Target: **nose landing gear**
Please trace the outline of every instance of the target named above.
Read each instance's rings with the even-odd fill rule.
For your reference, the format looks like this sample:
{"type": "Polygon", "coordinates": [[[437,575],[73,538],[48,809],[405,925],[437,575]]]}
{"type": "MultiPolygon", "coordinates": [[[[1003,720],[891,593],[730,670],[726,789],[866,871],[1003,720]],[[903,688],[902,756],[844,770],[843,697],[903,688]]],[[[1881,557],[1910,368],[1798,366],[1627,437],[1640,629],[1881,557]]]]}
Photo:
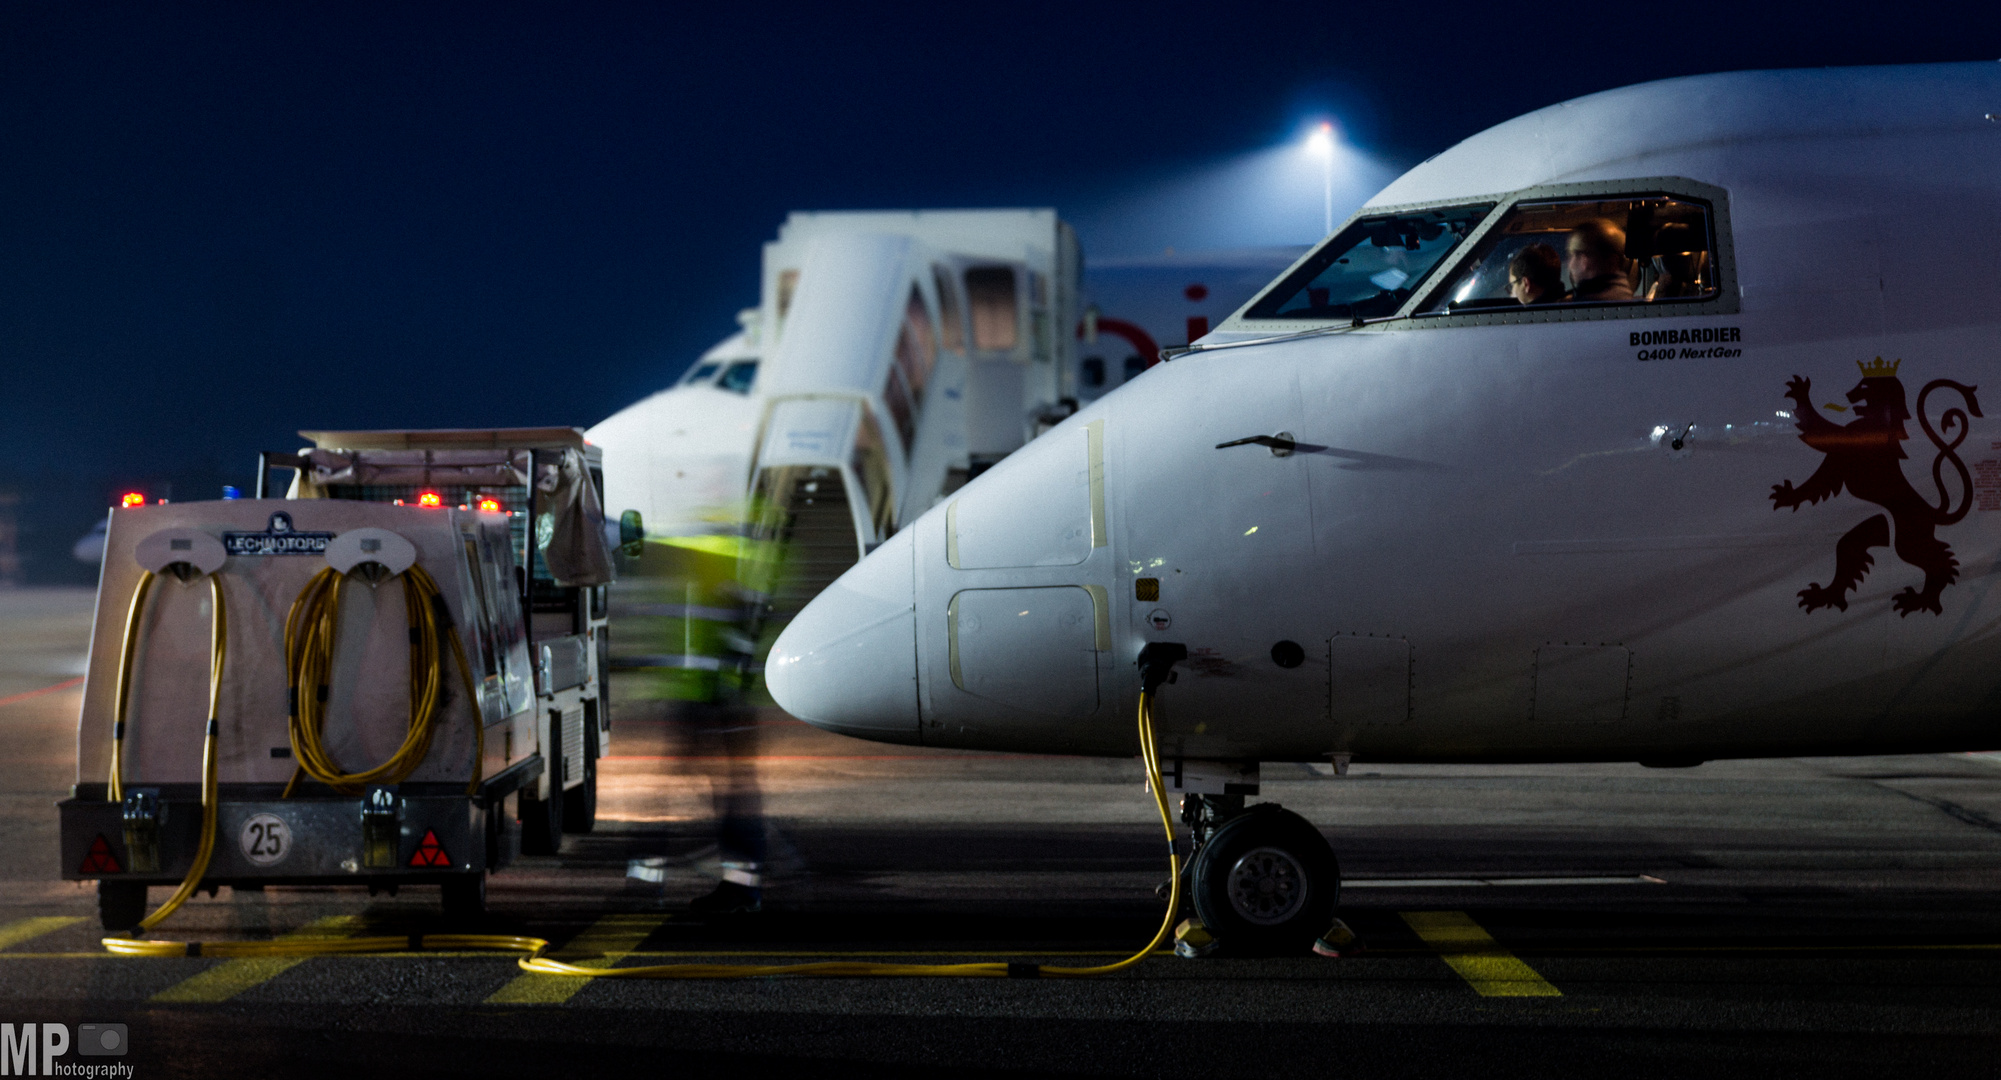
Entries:
{"type": "Polygon", "coordinates": [[[1183,816],[1193,831],[1197,851],[1190,863],[1188,891],[1202,926],[1231,952],[1250,955],[1295,955],[1307,952],[1333,919],[1339,897],[1340,875],[1338,861],[1321,833],[1299,815],[1270,802],[1244,808],[1242,796],[1189,795],[1184,801],[1183,816]]]}

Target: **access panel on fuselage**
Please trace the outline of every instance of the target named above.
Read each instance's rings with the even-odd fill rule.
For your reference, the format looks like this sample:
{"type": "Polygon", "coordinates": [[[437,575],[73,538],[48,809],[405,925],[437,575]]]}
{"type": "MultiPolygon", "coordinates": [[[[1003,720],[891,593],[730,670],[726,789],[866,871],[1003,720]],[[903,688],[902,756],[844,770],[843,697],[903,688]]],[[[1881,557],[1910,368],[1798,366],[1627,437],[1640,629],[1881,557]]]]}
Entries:
{"type": "Polygon", "coordinates": [[[1108,425],[1110,489],[1122,496],[1113,508],[1120,640],[1122,656],[1133,656],[1146,641],[1180,642],[1190,651],[1173,687],[1160,695],[1157,717],[1163,755],[1196,757],[1319,756],[1334,748],[1326,720],[1327,612],[1310,602],[1314,569],[1305,449],[1286,453],[1258,443],[1218,448],[1217,444],[1284,433],[1319,442],[1301,414],[1293,365],[1273,350],[1245,350],[1189,355],[1147,373],[1108,425]]]}

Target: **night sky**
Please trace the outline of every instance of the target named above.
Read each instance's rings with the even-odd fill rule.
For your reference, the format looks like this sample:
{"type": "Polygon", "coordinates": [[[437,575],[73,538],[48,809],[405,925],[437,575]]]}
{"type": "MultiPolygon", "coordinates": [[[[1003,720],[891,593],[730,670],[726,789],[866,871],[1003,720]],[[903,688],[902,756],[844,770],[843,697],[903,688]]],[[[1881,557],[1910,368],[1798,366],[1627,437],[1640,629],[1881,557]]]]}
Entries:
{"type": "Polygon", "coordinates": [[[0,10],[0,489],[23,494],[30,581],[76,575],[50,560],[100,512],[108,486],[178,476],[177,498],[214,497],[208,481],[247,484],[255,451],[291,447],[299,427],[586,425],[669,381],[756,299],[759,248],[789,209],[1053,205],[1078,223],[1087,259],[1131,257],[1162,248],[1313,240],[1317,219],[1291,237],[1266,236],[1213,206],[1217,178],[1329,116],[1359,153],[1391,174],[1509,116],[1578,95],[1654,78],[1744,68],[2001,58],[2001,9],[1880,4],[1854,8],[1661,4],[906,5],[849,12],[845,5],[341,4],[128,5],[11,0],[0,10]]]}

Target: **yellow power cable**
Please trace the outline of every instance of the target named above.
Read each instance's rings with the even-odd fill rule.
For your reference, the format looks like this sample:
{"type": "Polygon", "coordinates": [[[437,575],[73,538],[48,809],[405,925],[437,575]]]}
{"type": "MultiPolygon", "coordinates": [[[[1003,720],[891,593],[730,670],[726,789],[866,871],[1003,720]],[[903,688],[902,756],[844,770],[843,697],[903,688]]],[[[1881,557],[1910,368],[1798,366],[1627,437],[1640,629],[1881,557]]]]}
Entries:
{"type": "Polygon", "coordinates": [[[122,754],[129,704],[132,667],[143,605],[157,576],[149,570],[143,571],[130,602],[123,637],[114,709],[114,723],[108,785],[108,801],[123,802],[122,754]]]}
{"type": "Polygon", "coordinates": [[[1180,902],[1179,856],[1174,851],[1174,830],[1162,783],[1151,721],[1149,695],[1142,690],[1139,703],[1139,737],[1150,788],[1169,843],[1170,893],[1166,915],[1154,938],[1139,951],[1117,962],[1089,967],[1069,967],[985,962],[941,965],[856,962],[830,962],[784,965],[676,964],[613,968],[590,968],[542,957],[541,950],[519,962],[521,969],[549,975],[633,979],[708,979],[770,976],[873,977],[898,976],[948,977],[1006,977],[1014,975],[1053,977],[1088,977],[1113,973],[1139,963],[1169,937],[1180,902]]]}
{"type": "MultiPolygon", "coordinates": [[[[551,944],[545,939],[516,935],[473,935],[463,934],[384,936],[338,940],[299,939],[264,942],[173,942],[109,936],[101,941],[107,950],[117,955],[165,957],[206,956],[219,957],[348,955],[398,952],[418,949],[503,951],[527,953],[517,963],[525,971],[554,976],[635,979],[725,979],[779,976],[810,977],[1088,977],[1113,973],[1135,965],[1153,953],[1169,935],[1181,902],[1180,863],[1174,848],[1174,829],[1163,786],[1152,724],[1150,695],[1143,690],[1139,697],[1138,724],[1141,753],[1151,792],[1169,844],[1170,894],[1163,922],[1151,941],[1139,951],[1117,962],[1087,968],[983,962],[956,964],[903,964],[860,962],[828,962],[782,965],[695,964],[686,963],[619,968],[590,968],[544,957],[551,944]]],[[[214,817],[212,808],[205,810],[202,865],[213,842],[214,817]]],[[[164,908],[140,928],[149,928],[171,908],[164,908]]]]}
{"type": "Polygon", "coordinates": [[[301,780],[309,776],[341,794],[355,795],[371,784],[399,784],[420,766],[428,754],[444,701],[441,644],[449,641],[473,717],[475,748],[473,771],[466,793],[474,794],[482,777],[484,750],[484,720],[461,641],[433,577],[414,564],[401,574],[410,639],[410,720],[403,743],[385,762],[360,772],[347,774],[322,743],[328,683],[340,624],[340,592],[346,576],[331,567],[319,571],[298,594],[287,614],[284,649],[291,705],[288,723],[291,746],[298,764],[283,796],[291,798],[301,780]]]}
{"type": "MultiPolygon", "coordinates": [[[[167,901],[138,924],[137,931],[147,931],[178,909],[198,888],[213,855],[217,815],[217,744],[219,732],[219,701],[227,650],[227,618],[222,585],[217,574],[208,575],[213,606],[211,637],[211,663],[207,719],[204,731],[201,792],[202,824],[196,855],[183,881],[167,901]]],[[[115,713],[113,749],[109,790],[111,801],[122,802],[122,751],[136,639],[142,606],[156,578],[149,570],[143,574],[130,606],[121,657],[115,713]]]]}

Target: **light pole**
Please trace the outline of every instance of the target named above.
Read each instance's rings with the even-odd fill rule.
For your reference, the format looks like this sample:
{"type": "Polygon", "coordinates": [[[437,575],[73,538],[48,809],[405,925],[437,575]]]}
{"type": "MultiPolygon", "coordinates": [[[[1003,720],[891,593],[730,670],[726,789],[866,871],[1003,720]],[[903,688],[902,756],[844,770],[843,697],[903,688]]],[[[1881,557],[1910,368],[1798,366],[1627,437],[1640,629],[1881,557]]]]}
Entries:
{"type": "Polygon", "coordinates": [[[1307,141],[1307,150],[1322,160],[1324,199],[1324,213],[1323,236],[1332,232],[1332,188],[1334,151],[1332,122],[1323,121],[1310,134],[1307,141]]]}

